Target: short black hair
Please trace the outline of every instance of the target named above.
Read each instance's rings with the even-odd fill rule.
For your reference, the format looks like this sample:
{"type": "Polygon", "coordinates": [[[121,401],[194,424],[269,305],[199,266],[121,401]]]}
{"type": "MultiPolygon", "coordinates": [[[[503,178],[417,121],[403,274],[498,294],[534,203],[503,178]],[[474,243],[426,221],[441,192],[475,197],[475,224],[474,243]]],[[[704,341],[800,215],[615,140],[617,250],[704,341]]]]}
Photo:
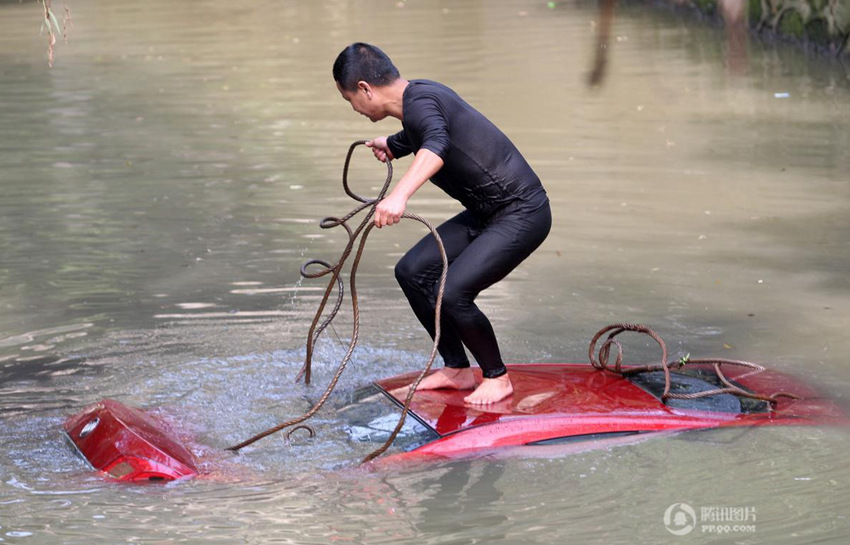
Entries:
{"type": "Polygon", "coordinates": [[[400,77],[399,72],[390,59],[382,50],[375,46],[360,42],[356,42],[346,47],[337,57],[333,66],[333,76],[335,81],[339,83],[340,87],[347,91],[355,91],[359,81],[363,81],[376,86],[385,86],[390,84],[400,77]]]}

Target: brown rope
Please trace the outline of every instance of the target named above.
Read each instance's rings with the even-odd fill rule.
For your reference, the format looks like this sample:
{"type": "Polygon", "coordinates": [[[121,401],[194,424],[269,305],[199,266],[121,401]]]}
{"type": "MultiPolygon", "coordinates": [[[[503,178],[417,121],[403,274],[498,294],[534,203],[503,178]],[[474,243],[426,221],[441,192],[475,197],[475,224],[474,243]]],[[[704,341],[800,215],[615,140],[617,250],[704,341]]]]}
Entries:
{"type": "MultiPolygon", "coordinates": [[[[314,406],[303,415],[273,427],[227,449],[237,451],[265,437],[288,427],[298,425],[310,418],[321,408],[330,396],[351,357],[359,337],[359,322],[360,314],[356,288],[356,273],[368,237],[374,225],[371,220],[378,202],[384,197],[392,179],[392,164],[387,160],[388,173],[386,180],[376,199],[367,199],[354,193],[348,185],[348,170],[353,151],[358,146],[366,143],[365,139],[352,143],[346,156],[342,179],[345,192],[354,199],[362,203],[342,218],[328,217],[319,222],[322,228],[341,226],[346,230],[349,240],[339,260],[333,266],[321,260],[310,260],[301,267],[301,275],[307,278],[317,278],[328,274],[332,275],[308,333],[305,363],[296,378],[304,377],[306,384],[310,383],[313,351],[319,335],[331,322],[340,308],[342,297],[341,271],[359,236],[360,240],[350,273],[350,288],[354,320],[352,336],[346,352],[325,392],[314,406]],[[339,286],[337,304],[322,324],[316,327],[335,284],[339,286]],[[368,207],[369,212],[353,232],[346,222],[368,207]],[[325,268],[315,273],[308,273],[307,268],[312,265],[320,265],[325,268]]],[[[386,451],[395,439],[403,426],[416,388],[430,369],[436,357],[440,334],[440,315],[448,265],[448,261],[442,241],[437,231],[427,220],[415,214],[405,213],[402,217],[423,223],[435,238],[440,251],[443,267],[439,282],[435,310],[435,333],[432,349],[427,364],[410,387],[401,416],[393,432],[384,445],[367,456],[362,462],[370,461],[386,451]]],[[[291,432],[304,426],[297,426],[291,432]]]]}
{"type": "MultiPolygon", "coordinates": [[[[348,181],[348,175],[351,158],[356,147],[365,144],[366,140],[358,140],[351,145],[347,153],[343,169],[342,182],[345,193],[362,204],[356,207],[342,218],[327,217],[320,221],[320,228],[327,229],[342,225],[348,236],[348,242],[336,264],[332,266],[321,260],[314,259],[307,262],[301,267],[301,275],[306,278],[319,278],[332,272],[332,277],[327,286],[308,333],[305,362],[296,377],[296,382],[303,376],[306,384],[310,384],[311,376],[313,351],[319,335],[331,322],[336,315],[342,302],[343,294],[341,288],[338,294],[337,303],[327,319],[317,328],[317,324],[335,284],[343,285],[340,277],[342,269],[352,250],[357,238],[370,221],[374,213],[375,205],[384,198],[392,179],[393,171],[391,162],[387,161],[387,177],[377,197],[371,200],[356,194],[351,190],[348,181]],[[365,209],[370,207],[369,211],[353,233],[346,222],[365,209]],[[323,265],[324,269],[314,273],[307,272],[308,267],[315,264],[323,265]]],[[[353,297],[353,305],[356,310],[356,297],[353,297]]],[[[364,240],[368,235],[364,233],[364,240]]]]}
{"type": "Polygon", "coordinates": [[[285,437],[289,441],[294,433],[300,430],[306,430],[308,433],[310,438],[313,438],[315,436],[315,432],[311,426],[305,425],[300,425],[294,427],[288,431],[285,437]]]}
{"type": "Polygon", "coordinates": [[[595,334],[590,343],[588,354],[591,363],[595,368],[625,376],[638,373],[662,370],[665,376],[665,385],[661,400],[674,399],[693,399],[727,393],[768,402],[772,407],[780,397],[799,399],[796,395],[786,392],[778,392],[768,395],[745,390],[728,380],[721,369],[722,365],[747,367],[757,371],[765,370],[764,366],[741,360],[719,359],[690,359],[667,362],[668,351],[665,343],[656,333],[646,326],[627,323],[609,325],[595,334]],[[670,369],[679,369],[688,364],[712,364],[723,387],[687,394],[670,393],[671,384],[670,369]],[[630,331],[648,335],[658,343],[662,351],[661,364],[637,366],[622,369],[623,355],[622,345],[615,337],[626,331],[630,331]],[[608,364],[611,346],[616,346],[618,351],[616,360],[613,367],[608,364]],[[595,356],[597,344],[600,338],[609,331],[611,332],[598,350],[598,360],[595,356]]]}

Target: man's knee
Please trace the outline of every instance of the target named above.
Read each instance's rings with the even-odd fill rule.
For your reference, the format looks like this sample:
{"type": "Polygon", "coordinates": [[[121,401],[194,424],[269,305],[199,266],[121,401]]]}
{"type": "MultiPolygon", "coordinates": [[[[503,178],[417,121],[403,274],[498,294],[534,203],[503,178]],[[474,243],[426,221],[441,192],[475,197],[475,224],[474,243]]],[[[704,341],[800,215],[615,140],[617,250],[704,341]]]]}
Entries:
{"type": "Polygon", "coordinates": [[[400,259],[395,266],[394,271],[395,277],[398,283],[402,286],[410,285],[415,275],[415,272],[412,267],[411,261],[406,254],[405,256],[400,259]]]}
{"type": "MultiPolygon", "coordinates": [[[[447,315],[453,317],[462,317],[468,310],[473,298],[471,298],[461,290],[455,289],[450,284],[444,288],[442,302],[442,308],[447,315]]],[[[435,296],[439,288],[435,287],[435,296]]]]}

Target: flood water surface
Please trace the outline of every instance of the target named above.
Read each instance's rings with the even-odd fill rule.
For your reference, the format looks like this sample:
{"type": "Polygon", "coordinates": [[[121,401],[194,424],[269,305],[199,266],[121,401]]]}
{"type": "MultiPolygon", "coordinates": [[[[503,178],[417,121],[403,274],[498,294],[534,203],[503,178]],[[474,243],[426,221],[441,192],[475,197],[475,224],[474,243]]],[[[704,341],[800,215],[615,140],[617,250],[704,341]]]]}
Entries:
{"type": "MultiPolygon", "coordinates": [[[[665,338],[674,356],[746,359],[804,378],[843,404],[850,393],[850,280],[850,132],[850,83],[841,65],[786,46],[749,42],[746,57],[730,62],[724,30],[642,4],[618,6],[603,86],[588,88],[598,18],[595,3],[519,1],[421,2],[103,2],[69,0],[74,26],[49,69],[37,2],[0,2],[0,535],[8,543],[640,543],[644,542],[841,543],[848,536],[850,434],[841,429],[805,427],[688,433],[554,458],[488,457],[389,469],[364,469],[356,464],[372,447],[350,441],[334,408],[362,384],[423,367],[431,347],[393,279],[392,265],[426,231],[414,222],[372,233],[356,281],[362,310],[358,348],[328,407],[313,420],[318,437],[269,438],[234,456],[221,449],[309,409],[322,394],[353,332],[349,306],[319,343],[312,386],[293,382],[305,356],[304,340],[325,280],[299,280],[299,266],[310,257],[335,261],[347,239],[339,230],[321,230],[318,219],[354,208],[339,181],[349,143],[396,131],[395,119],[372,124],[341,99],[330,76],[335,55],[351,41],[374,42],[391,55],[405,77],[436,79],[454,88],[510,136],[541,177],[552,201],[554,221],[549,239],[518,270],[479,297],[509,362],[584,362],[591,335],[611,322],[644,322],[665,338]],[[192,482],[128,487],[93,474],[62,440],[63,418],[106,396],[154,411],[192,446],[206,475],[192,482]],[[683,538],[670,533],[664,519],[682,510],[685,503],[705,522],[737,509],[747,524],[722,535],[704,523],[683,538]]],[[[387,171],[361,148],[352,162],[352,183],[360,194],[376,195],[387,171]]],[[[437,223],[459,212],[459,205],[426,184],[408,208],[437,223]]],[[[658,358],[650,340],[626,340],[626,357],[636,363],[658,358]]],[[[410,161],[396,163],[397,180],[410,161]]]]}

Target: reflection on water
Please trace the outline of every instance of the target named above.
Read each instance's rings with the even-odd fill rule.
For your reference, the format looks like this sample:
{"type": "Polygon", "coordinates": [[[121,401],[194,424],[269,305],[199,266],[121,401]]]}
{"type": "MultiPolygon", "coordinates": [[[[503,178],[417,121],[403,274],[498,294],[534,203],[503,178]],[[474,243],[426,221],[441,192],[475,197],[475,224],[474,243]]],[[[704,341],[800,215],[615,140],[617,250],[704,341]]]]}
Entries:
{"type": "MultiPolygon", "coordinates": [[[[299,266],[309,258],[336,259],[345,235],[319,229],[318,219],[352,207],[339,182],[344,154],[352,141],[398,130],[393,120],[371,126],[338,98],[329,67],[341,47],[355,40],[374,41],[394,57],[404,76],[433,78],[451,85],[510,135],[540,175],[553,202],[554,226],[547,243],[515,273],[480,297],[511,361],[584,361],[590,335],[609,322],[646,322],[667,340],[673,356],[726,357],[758,361],[824,385],[831,395],[844,399],[850,390],[848,248],[848,80],[843,68],[788,48],[749,43],[746,66],[737,74],[726,67],[724,30],[693,25],[666,11],[622,4],[610,25],[604,86],[589,90],[600,16],[597,3],[518,1],[390,2],[380,7],[362,0],[265,4],[214,1],[73,3],[75,30],[52,70],[46,69],[36,3],[0,2],[0,444],[0,540],[31,543],[266,542],[326,543],[330,541],[469,543],[659,541],[669,536],[661,520],[668,505],[755,507],[756,533],[731,537],[758,543],[830,542],[846,534],[847,435],[843,430],[794,428],[682,435],[554,459],[485,459],[371,472],[353,466],[370,448],[350,442],[331,408],[316,417],[317,440],[271,438],[233,458],[219,449],[306,410],[320,395],[351,337],[352,319],[343,312],[320,344],[314,386],[291,383],[303,360],[303,340],[325,284],[299,278],[299,266]],[[58,434],[64,416],[103,396],[159,411],[193,445],[212,477],[164,487],[128,487],[102,481],[73,456],[58,434]]],[[[430,346],[391,276],[393,263],[424,232],[412,223],[373,233],[357,278],[362,308],[360,344],[341,386],[340,397],[377,378],[415,369],[425,363],[430,346]]],[[[428,185],[411,202],[411,210],[435,222],[451,217],[458,206],[428,185]]],[[[376,194],[386,172],[364,152],[355,156],[351,177],[356,193],[376,194]]],[[[627,348],[635,361],[657,357],[650,344],[627,348]]],[[[688,540],[717,541],[716,536],[691,534],[688,540]]]]}

